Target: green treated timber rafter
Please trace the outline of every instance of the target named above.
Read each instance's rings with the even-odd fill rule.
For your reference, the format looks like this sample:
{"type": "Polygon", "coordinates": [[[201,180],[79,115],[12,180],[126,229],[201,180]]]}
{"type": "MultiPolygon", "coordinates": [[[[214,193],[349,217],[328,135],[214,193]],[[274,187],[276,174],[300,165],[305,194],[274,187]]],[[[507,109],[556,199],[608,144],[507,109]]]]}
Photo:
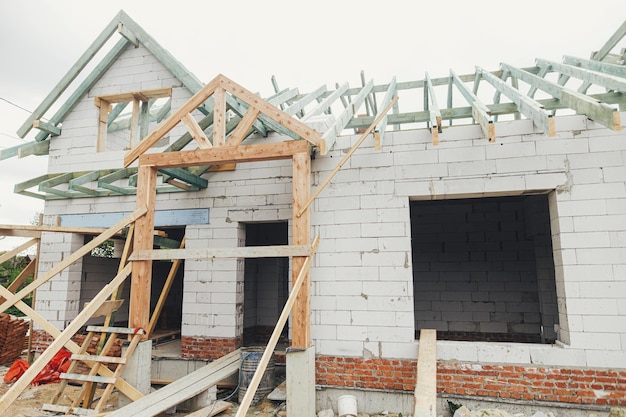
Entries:
{"type": "Polygon", "coordinates": [[[434,134],[436,129],[437,134],[442,132],[442,119],[440,110],[435,92],[433,83],[427,71],[424,79],[426,87],[424,89],[424,108],[430,111],[430,126],[434,134]]]}
{"type": "Polygon", "coordinates": [[[568,76],[577,78],[584,81],[589,84],[599,85],[608,89],[622,92],[626,92],[626,78],[604,74],[599,72],[565,64],[558,63],[553,61],[542,59],[537,59],[536,61],[537,65],[541,67],[545,66],[552,70],[568,76]]]}
{"type": "Polygon", "coordinates": [[[626,66],[613,64],[585,59],[566,55],[563,58],[563,63],[566,64],[580,67],[610,75],[626,78],[626,66]]]}
{"type": "Polygon", "coordinates": [[[491,142],[495,142],[495,129],[490,109],[483,103],[478,98],[473,92],[468,89],[464,83],[453,70],[450,69],[451,81],[457,88],[468,102],[472,108],[472,116],[480,126],[486,138],[491,142]]]}
{"type": "MultiPolygon", "coordinates": [[[[127,39],[120,39],[106,55],[103,59],[81,83],[77,89],[49,120],[49,123],[55,125],[63,121],[66,116],[76,105],[89,90],[93,87],[100,77],[104,74],[123,52],[128,44],[127,39]]],[[[46,132],[39,132],[36,136],[36,141],[43,141],[50,135],[46,132]]]]}
{"type": "Polygon", "coordinates": [[[476,70],[477,74],[481,74],[482,78],[489,83],[500,92],[509,98],[512,102],[516,104],[521,114],[532,120],[534,124],[541,128],[546,135],[550,137],[556,135],[555,130],[554,121],[538,102],[521,93],[515,88],[505,83],[504,81],[481,68],[477,66],[476,70]]]}
{"type": "Polygon", "coordinates": [[[62,79],[57,84],[43,101],[35,110],[17,131],[18,135],[23,138],[30,130],[34,121],[40,119],[45,113],[63,93],[113,34],[117,29],[118,23],[124,12],[120,11],[93,42],[70,69],[66,73],[62,79]]]}
{"type": "Polygon", "coordinates": [[[338,135],[345,129],[347,125],[364,102],[371,91],[373,87],[373,80],[370,80],[351,101],[341,114],[337,118],[331,127],[322,136],[326,143],[326,149],[321,151],[324,154],[331,149],[335,142],[338,135]]]}
{"type": "Polygon", "coordinates": [[[571,90],[551,81],[539,77],[507,64],[503,62],[502,68],[509,71],[511,75],[548,93],[562,102],[565,106],[574,110],[580,114],[584,114],[589,118],[599,123],[612,130],[621,130],[621,124],[619,112],[608,105],[584,94],[571,90]]]}
{"type": "MultiPolygon", "coordinates": [[[[386,93],[380,106],[381,110],[386,108],[395,96],[397,92],[397,88],[396,77],[394,76],[389,84],[389,88],[386,93]]],[[[386,114],[380,121],[375,128],[375,133],[379,138],[380,146],[382,146],[383,141],[385,132],[387,127],[388,119],[388,115],[386,114]]]]}
{"type": "Polygon", "coordinates": [[[38,155],[47,155],[49,150],[49,141],[42,142],[32,141],[4,149],[0,149],[0,160],[11,158],[17,156],[20,158],[33,154],[38,155]]]}
{"type": "Polygon", "coordinates": [[[344,95],[350,86],[347,82],[336,88],[337,89],[327,96],[312,110],[300,120],[304,121],[308,120],[313,117],[325,113],[336,100],[344,95]]]}

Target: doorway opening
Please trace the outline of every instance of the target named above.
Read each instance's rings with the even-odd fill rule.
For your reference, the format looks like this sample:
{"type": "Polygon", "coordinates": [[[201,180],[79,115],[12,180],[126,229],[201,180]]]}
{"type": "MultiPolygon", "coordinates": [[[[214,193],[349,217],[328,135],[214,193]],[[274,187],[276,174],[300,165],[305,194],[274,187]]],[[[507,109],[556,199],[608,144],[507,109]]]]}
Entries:
{"type": "MultiPolygon", "coordinates": [[[[262,345],[267,343],[275,327],[283,307],[289,295],[289,257],[273,257],[269,258],[245,258],[244,281],[244,321],[243,342],[244,346],[262,345]]],[[[288,222],[273,222],[271,223],[245,223],[246,246],[265,246],[288,245],[288,222]]],[[[288,326],[285,326],[279,342],[285,344],[288,340],[288,326]]]]}

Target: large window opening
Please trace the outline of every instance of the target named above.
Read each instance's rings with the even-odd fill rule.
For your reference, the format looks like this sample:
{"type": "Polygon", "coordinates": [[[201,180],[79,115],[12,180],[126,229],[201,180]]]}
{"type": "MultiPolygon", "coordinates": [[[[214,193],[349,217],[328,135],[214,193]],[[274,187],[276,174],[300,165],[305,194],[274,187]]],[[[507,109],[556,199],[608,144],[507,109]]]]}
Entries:
{"type": "MultiPolygon", "coordinates": [[[[244,285],[244,327],[243,342],[245,346],[267,343],[275,327],[283,307],[289,295],[289,257],[274,257],[272,258],[249,258],[245,260],[244,285]]],[[[246,246],[257,246],[288,245],[288,222],[277,222],[275,223],[250,223],[245,225],[246,241],[246,246]]],[[[280,343],[286,343],[288,339],[288,330],[286,325],[280,339],[280,343]]]]}
{"type": "Polygon", "coordinates": [[[410,201],[411,218],[415,324],[416,334],[423,328],[437,328],[439,340],[500,341],[538,343],[553,343],[556,339],[555,327],[559,325],[548,199],[547,195],[524,196],[448,200],[410,201]]]}

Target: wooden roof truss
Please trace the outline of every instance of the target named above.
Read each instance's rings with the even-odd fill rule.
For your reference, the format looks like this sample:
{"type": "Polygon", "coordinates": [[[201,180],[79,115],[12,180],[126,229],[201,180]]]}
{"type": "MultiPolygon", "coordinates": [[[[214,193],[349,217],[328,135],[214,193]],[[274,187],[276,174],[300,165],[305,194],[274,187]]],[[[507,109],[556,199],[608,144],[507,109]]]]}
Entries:
{"type": "MultiPolygon", "coordinates": [[[[548,138],[555,135],[554,115],[561,110],[582,114],[612,130],[621,130],[620,110],[625,106],[626,70],[623,51],[618,55],[609,53],[626,34],[626,21],[604,46],[589,59],[566,56],[559,62],[538,58],[534,67],[520,68],[504,63],[494,72],[477,67],[473,74],[458,75],[452,69],[448,77],[432,78],[427,72],[421,81],[398,82],[395,77],[386,84],[376,84],[361,71],[359,87],[350,87],[348,83],[338,84],[332,89],[322,86],[309,93],[300,93],[297,88],[280,89],[276,77],[271,79],[275,94],[261,101],[281,110],[281,119],[277,120],[265,111],[250,103],[260,99],[258,95],[248,92],[245,98],[221,88],[196,101],[183,113],[177,112],[188,131],[162,151],[174,152],[186,149],[206,149],[218,144],[238,145],[252,137],[265,137],[272,131],[297,140],[312,134],[306,124],[316,126],[323,140],[310,144],[326,155],[341,134],[364,131],[394,95],[400,97],[389,114],[385,114],[373,131],[377,147],[381,145],[386,130],[427,128],[431,131],[433,144],[438,144],[445,124],[478,123],[486,139],[495,143],[498,133],[495,122],[504,117],[530,119],[548,138]],[[197,121],[190,113],[196,109],[204,115],[197,121]],[[307,129],[300,131],[289,128],[292,122],[307,129]],[[415,99],[423,95],[423,105],[415,99]],[[399,103],[408,106],[401,112],[399,103]],[[439,103],[448,104],[443,109],[439,103]]],[[[0,151],[0,159],[48,154],[50,138],[60,135],[64,118],[129,44],[144,44],[194,95],[208,88],[190,73],[124,12],[120,11],[95,41],[17,132],[23,138],[33,126],[39,130],[34,141],[0,151]],[[82,82],[66,102],[45,122],[43,116],[109,38],[117,31],[122,37],[82,82]]],[[[123,169],[53,174],[29,180],[15,186],[15,192],[43,199],[73,198],[136,194],[136,169],[123,169]]],[[[133,129],[133,123],[141,125],[140,140],[146,140],[148,120],[162,123],[171,113],[171,100],[148,97],[143,102],[141,123],[123,111],[138,97],[129,93],[115,96],[108,100],[112,107],[106,118],[106,130],[111,133],[121,129],[133,129]]],[[[234,169],[234,164],[204,165],[159,169],[157,192],[195,191],[207,187],[208,181],[202,176],[210,170],[234,169]]]]}

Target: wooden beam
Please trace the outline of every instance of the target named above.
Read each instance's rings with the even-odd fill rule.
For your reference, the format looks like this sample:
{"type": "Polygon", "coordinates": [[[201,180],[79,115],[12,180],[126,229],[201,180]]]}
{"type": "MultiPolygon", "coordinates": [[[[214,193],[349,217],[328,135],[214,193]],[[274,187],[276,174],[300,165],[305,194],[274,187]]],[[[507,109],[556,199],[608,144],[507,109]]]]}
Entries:
{"type": "Polygon", "coordinates": [[[425,72],[425,85],[424,90],[425,100],[424,98],[425,109],[428,109],[430,113],[430,125],[433,145],[439,145],[439,138],[438,134],[442,132],[442,119],[433,84],[428,72],[425,72]],[[430,108],[428,104],[429,100],[427,100],[430,96],[430,108]]]}
{"type": "MultiPolygon", "coordinates": [[[[311,170],[311,161],[308,153],[298,153],[293,156],[292,193],[293,197],[292,210],[292,245],[304,245],[310,243],[310,209],[305,209],[299,217],[298,215],[309,199],[311,170]]],[[[311,257],[292,257],[292,281],[294,286],[301,272],[304,276],[303,285],[297,296],[292,317],[292,347],[300,349],[305,349],[311,347],[310,322],[310,275],[307,260],[311,257]]]]}
{"type": "Polygon", "coordinates": [[[107,228],[72,227],[40,225],[16,225],[0,224],[0,236],[3,235],[2,231],[11,230],[18,231],[39,232],[37,233],[46,232],[69,233],[91,235],[96,235],[107,232],[107,228]]]}
{"type": "Polygon", "coordinates": [[[104,29],[79,58],[73,66],[71,67],[43,101],[22,125],[16,133],[22,138],[29,132],[32,127],[33,121],[41,119],[44,114],[64,92],[68,88],[72,82],[91,60],[108,40],[116,30],[120,17],[120,12],[107,25],[104,29]]]}
{"type": "Polygon", "coordinates": [[[8,408],[43,369],[59,350],[65,346],[87,321],[91,318],[93,314],[119,284],[125,280],[130,273],[131,269],[129,265],[98,293],[76,317],[50,344],[46,349],[38,358],[11,387],[0,400],[0,413],[4,413],[8,408]]]}
{"type": "Polygon", "coordinates": [[[177,168],[198,165],[223,164],[286,159],[292,158],[292,155],[300,153],[308,153],[309,144],[301,140],[297,141],[293,140],[291,141],[254,145],[243,145],[235,147],[215,147],[211,149],[148,154],[142,155],[139,159],[139,164],[142,166],[158,168],[177,168]]]}
{"type": "MultiPolygon", "coordinates": [[[[12,258],[32,246],[38,243],[38,239],[35,238],[28,241],[11,250],[4,253],[0,255],[0,264],[1,264],[12,258]]],[[[4,311],[5,310],[0,310],[0,311],[4,311]]]]}
{"type": "Polygon", "coordinates": [[[144,207],[140,207],[134,211],[131,215],[127,216],[106,231],[96,237],[49,270],[46,274],[40,277],[15,294],[10,297],[0,305],[0,312],[4,311],[28,294],[48,281],[57,274],[81,258],[95,248],[110,238],[128,224],[142,217],[148,210],[144,207]]]}
{"type": "MultiPolygon", "coordinates": [[[[148,207],[145,215],[137,219],[135,223],[133,250],[147,250],[152,249],[154,241],[154,212],[156,200],[156,186],[157,174],[156,169],[140,165],[138,172],[137,205],[138,210],[142,207],[148,207]]],[[[152,279],[152,260],[132,262],[132,275],[130,296],[129,327],[147,329],[149,324],[151,283],[152,279]]]]}
{"type": "Polygon", "coordinates": [[[54,125],[50,123],[40,120],[36,120],[34,121],[33,122],[33,127],[38,129],[52,136],[59,136],[61,133],[61,129],[54,125]]]}
{"type": "Polygon", "coordinates": [[[220,76],[217,76],[193,96],[182,106],[154,129],[149,135],[134,148],[125,155],[124,162],[124,166],[127,167],[137,159],[149,149],[180,122],[184,116],[200,106],[213,94],[215,90],[220,84],[220,76]]]}
{"type": "MultiPolygon", "coordinates": [[[[243,399],[240,404],[235,417],[245,417],[271,357],[280,336],[292,310],[294,316],[296,313],[297,301],[301,294],[307,284],[307,279],[311,262],[319,243],[319,235],[313,240],[311,256],[306,257],[299,270],[294,270],[294,280],[292,289],[280,315],[279,318],[253,376],[249,384],[243,399]]],[[[292,324],[294,319],[292,315],[292,324]]]]}
{"type": "Polygon", "coordinates": [[[619,111],[591,97],[564,87],[556,83],[539,77],[535,75],[505,63],[501,64],[502,70],[508,70],[512,75],[523,81],[551,94],[554,97],[558,99],[566,106],[613,130],[617,131],[621,130],[621,124],[619,111]]]}
{"type": "Polygon", "coordinates": [[[251,258],[280,257],[309,256],[312,248],[308,245],[296,245],[290,246],[278,245],[276,246],[255,246],[224,248],[204,248],[182,249],[139,250],[135,250],[129,259],[132,261],[161,260],[196,259],[229,258],[251,258]]]}
{"type": "Polygon", "coordinates": [[[132,44],[137,48],[139,46],[139,42],[135,35],[121,23],[119,23],[118,26],[117,30],[119,34],[125,38],[132,44]]]}
{"type": "Polygon", "coordinates": [[[308,120],[312,117],[322,114],[327,111],[334,102],[339,98],[347,91],[349,87],[349,83],[345,83],[339,86],[328,96],[312,110],[300,120],[304,121],[303,122],[308,120]]]}
{"type": "Polygon", "coordinates": [[[214,98],[214,106],[213,113],[214,111],[213,126],[213,142],[216,147],[220,147],[225,145],[226,127],[226,92],[221,86],[215,89],[214,98]]]}
{"type": "MultiPolygon", "coordinates": [[[[375,149],[380,150],[382,146],[382,142],[384,138],[384,134],[387,126],[387,111],[382,114],[382,118],[377,123],[375,131],[375,149]]],[[[389,88],[386,92],[382,102],[381,101],[381,106],[384,110],[393,99],[396,95],[397,89],[396,77],[394,76],[389,84],[389,88]]]]}
{"type": "MultiPolygon", "coordinates": [[[[129,43],[126,39],[120,39],[106,55],[96,66],[92,71],[81,83],[65,102],[61,106],[48,121],[52,124],[57,125],[63,121],[67,115],[80,101],[96,83],[104,73],[108,70],[124,51],[129,43]]],[[[36,141],[42,141],[48,137],[47,132],[40,132],[35,137],[36,141]]]]}
{"type": "Polygon", "coordinates": [[[436,402],[437,380],[436,341],[436,330],[432,329],[422,329],[420,332],[419,347],[418,345],[417,375],[414,396],[413,417],[437,417],[436,402]]]}
{"type": "Polygon", "coordinates": [[[488,82],[495,88],[514,102],[518,107],[521,114],[532,120],[534,124],[542,129],[547,136],[552,137],[556,135],[555,127],[553,118],[548,114],[538,102],[520,92],[516,89],[490,73],[479,67],[476,67],[476,71],[488,82]]]}
{"type": "Polygon", "coordinates": [[[97,152],[104,152],[106,148],[107,131],[109,114],[112,110],[112,107],[109,101],[103,100],[98,100],[99,108],[98,128],[97,135],[97,144],[96,148],[97,152]]]}
{"type": "Polygon", "coordinates": [[[580,67],[610,75],[617,76],[622,78],[626,78],[626,66],[606,63],[565,55],[563,58],[563,63],[574,66],[578,66],[580,67]]]}
{"type": "Polygon", "coordinates": [[[257,108],[249,107],[245,114],[231,134],[227,142],[227,146],[236,146],[240,145],[245,138],[251,131],[252,126],[261,111],[257,108]]]}
{"type": "Polygon", "coordinates": [[[172,94],[172,87],[166,87],[164,88],[127,92],[115,94],[97,96],[94,100],[103,100],[110,103],[127,103],[136,100],[144,102],[154,99],[163,98],[170,98],[172,94]]]}
{"type": "Polygon", "coordinates": [[[47,141],[39,142],[35,141],[19,146],[17,150],[18,158],[23,158],[27,156],[34,155],[48,155],[49,151],[50,141],[46,140],[47,141]]]}
{"type": "Polygon", "coordinates": [[[192,137],[198,145],[200,149],[208,149],[213,147],[212,143],[208,139],[203,130],[193,116],[189,112],[183,116],[182,121],[184,123],[192,137]]]}
{"type": "Polygon", "coordinates": [[[605,74],[596,71],[560,63],[554,61],[542,59],[535,59],[538,66],[547,66],[563,75],[574,77],[584,81],[589,84],[593,84],[601,86],[607,89],[626,92],[626,79],[622,77],[605,74]]]}
{"type": "Polygon", "coordinates": [[[472,115],[475,120],[480,126],[486,138],[491,142],[495,142],[495,129],[489,108],[479,100],[477,96],[467,88],[463,82],[453,70],[450,70],[450,73],[452,82],[458,89],[472,107],[472,115]]]}

